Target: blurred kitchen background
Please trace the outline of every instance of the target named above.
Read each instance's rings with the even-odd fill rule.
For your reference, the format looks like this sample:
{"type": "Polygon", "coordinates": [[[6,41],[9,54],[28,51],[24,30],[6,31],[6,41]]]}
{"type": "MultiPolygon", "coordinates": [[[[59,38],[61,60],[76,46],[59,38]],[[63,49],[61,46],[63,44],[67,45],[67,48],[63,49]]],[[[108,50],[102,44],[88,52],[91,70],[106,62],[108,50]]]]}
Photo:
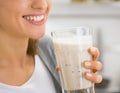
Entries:
{"type": "Polygon", "coordinates": [[[94,34],[94,45],[100,48],[101,55],[99,59],[103,64],[103,70],[100,72],[103,76],[103,82],[99,84],[96,84],[96,89],[105,90],[111,92],[120,92],[120,0],[53,0],[53,5],[52,9],[47,25],[47,32],[49,35],[49,32],[57,28],[67,27],[82,26],[80,25],[87,26],[91,26],[89,27],[93,28],[94,34]]]}

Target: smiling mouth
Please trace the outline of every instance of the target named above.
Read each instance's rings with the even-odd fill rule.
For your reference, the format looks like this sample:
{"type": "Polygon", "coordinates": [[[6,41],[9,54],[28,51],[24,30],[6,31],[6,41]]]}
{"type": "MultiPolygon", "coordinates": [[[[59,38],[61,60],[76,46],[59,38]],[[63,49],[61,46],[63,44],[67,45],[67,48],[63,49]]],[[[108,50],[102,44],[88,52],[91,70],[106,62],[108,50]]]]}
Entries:
{"type": "Polygon", "coordinates": [[[27,15],[22,17],[24,18],[24,19],[31,23],[37,25],[35,24],[39,25],[42,24],[45,18],[45,16],[43,15],[27,15]]]}

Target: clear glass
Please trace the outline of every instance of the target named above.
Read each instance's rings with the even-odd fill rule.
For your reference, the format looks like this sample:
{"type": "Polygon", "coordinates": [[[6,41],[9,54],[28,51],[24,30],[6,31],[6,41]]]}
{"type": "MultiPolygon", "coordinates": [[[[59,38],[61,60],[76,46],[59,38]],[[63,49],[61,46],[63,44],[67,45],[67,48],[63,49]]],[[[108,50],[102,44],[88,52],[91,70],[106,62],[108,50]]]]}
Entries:
{"type": "Polygon", "coordinates": [[[92,82],[85,79],[84,77],[84,73],[87,72],[91,72],[91,70],[83,67],[83,62],[86,60],[91,60],[92,57],[91,56],[88,52],[88,50],[93,44],[92,35],[92,31],[87,27],[86,27],[80,26],[82,27],[66,28],[67,29],[62,28],[55,31],[51,32],[52,40],[53,38],[54,49],[57,61],[57,64],[60,68],[59,74],[60,76],[63,92],[64,93],[93,93],[94,89],[93,88],[93,84],[92,82]]]}

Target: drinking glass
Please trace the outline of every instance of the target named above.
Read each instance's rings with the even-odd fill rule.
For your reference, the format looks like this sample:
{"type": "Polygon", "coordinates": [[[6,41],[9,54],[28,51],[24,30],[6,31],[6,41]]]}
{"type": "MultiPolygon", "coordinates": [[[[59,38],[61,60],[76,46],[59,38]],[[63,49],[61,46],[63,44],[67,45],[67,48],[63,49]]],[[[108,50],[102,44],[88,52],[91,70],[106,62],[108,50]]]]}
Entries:
{"type": "Polygon", "coordinates": [[[92,36],[93,38],[92,32],[89,27],[81,26],[80,27],[66,28],[57,29],[57,30],[51,32],[51,34],[53,41],[54,49],[57,62],[58,67],[60,68],[59,75],[61,80],[62,90],[63,93],[93,93],[94,89],[93,85],[95,85],[92,82],[84,78],[85,71],[86,72],[91,72],[91,69],[87,69],[83,67],[83,62],[87,60],[91,60],[92,58],[92,57],[88,52],[88,50],[91,46],[92,48],[93,43],[92,36]]]}

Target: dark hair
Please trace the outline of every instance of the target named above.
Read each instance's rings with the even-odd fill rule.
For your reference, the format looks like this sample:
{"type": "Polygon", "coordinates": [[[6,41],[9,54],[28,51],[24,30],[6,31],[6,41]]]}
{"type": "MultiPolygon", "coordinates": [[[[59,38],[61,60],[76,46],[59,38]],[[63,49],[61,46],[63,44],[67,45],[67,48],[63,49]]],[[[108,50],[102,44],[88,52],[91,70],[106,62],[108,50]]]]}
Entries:
{"type": "Polygon", "coordinates": [[[29,38],[28,45],[27,54],[33,56],[36,54],[38,54],[37,43],[38,45],[38,40],[30,39],[29,38]]]}

